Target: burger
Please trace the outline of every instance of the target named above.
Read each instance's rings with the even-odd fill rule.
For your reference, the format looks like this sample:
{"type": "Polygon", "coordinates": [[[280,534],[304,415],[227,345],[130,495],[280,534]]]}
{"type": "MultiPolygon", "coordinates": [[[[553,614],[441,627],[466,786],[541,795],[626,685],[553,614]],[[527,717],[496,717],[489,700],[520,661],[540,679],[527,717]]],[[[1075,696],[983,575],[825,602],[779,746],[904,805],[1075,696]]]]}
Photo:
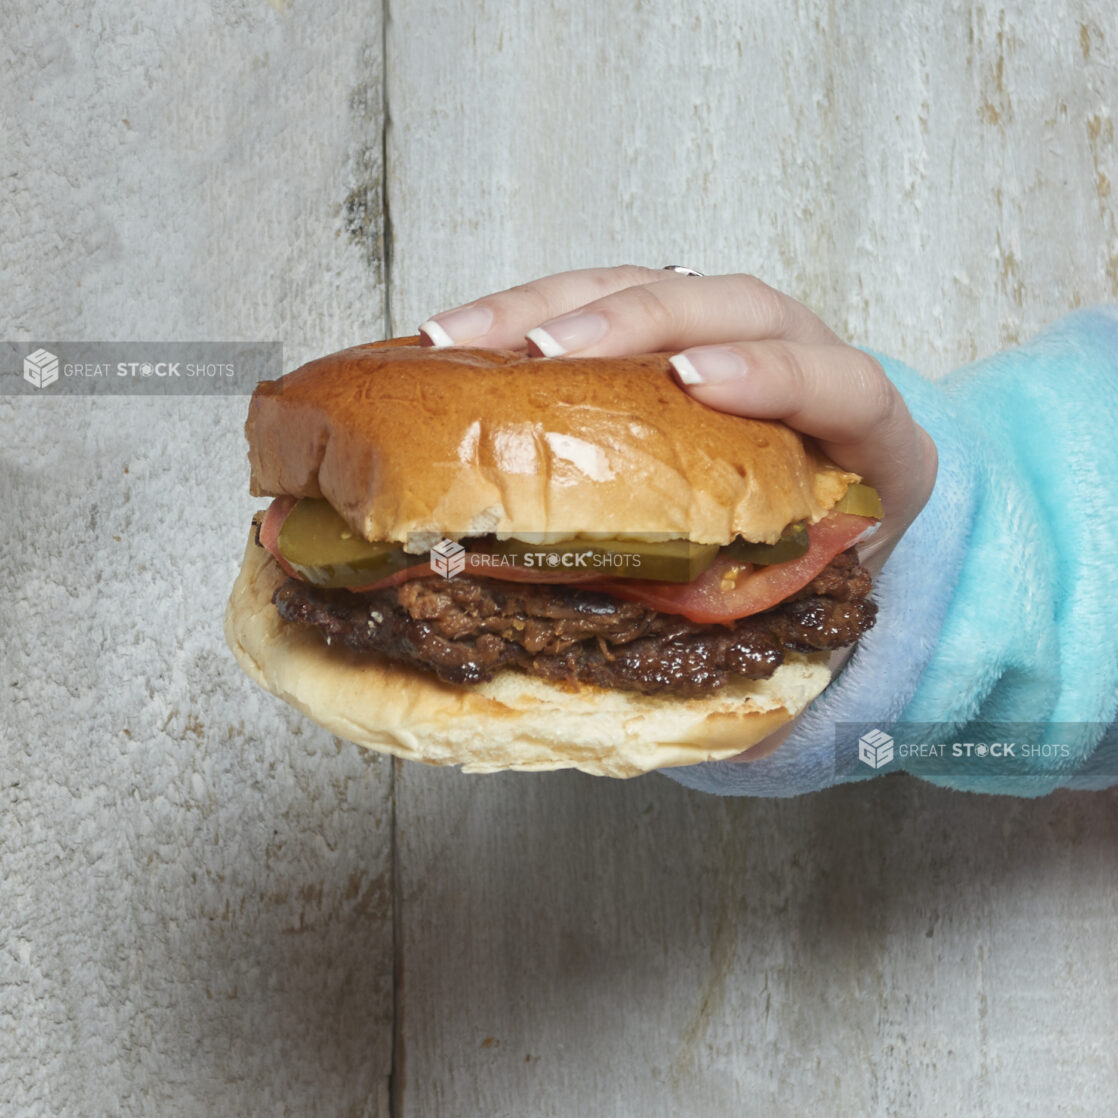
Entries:
{"type": "Polygon", "coordinates": [[[226,613],[226,637],[239,663],[252,679],[340,737],[396,756],[479,771],[573,767],[612,777],[738,755],[796,716],[829,683],[831,653],[856,641],[875,622],[870,580],[855,551],[882,516],[876,492],[825,458],[815,444],[782,424],[723,414],[696,402],[674,382],[666,353],[614,358],[535,358],[511,351],[423,347],[410,337],[346,349],[256,387],[246,423],[252,494],[273,499],[255,517],[226,613]]]}

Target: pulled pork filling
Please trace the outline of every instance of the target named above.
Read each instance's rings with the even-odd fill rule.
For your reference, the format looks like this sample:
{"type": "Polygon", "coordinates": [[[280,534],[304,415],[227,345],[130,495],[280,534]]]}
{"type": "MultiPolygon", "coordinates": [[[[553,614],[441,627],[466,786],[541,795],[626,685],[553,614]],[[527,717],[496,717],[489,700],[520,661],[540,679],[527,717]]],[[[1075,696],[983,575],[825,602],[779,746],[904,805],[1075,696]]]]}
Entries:
{"type": "Polygon", "coordinates": [[[697,696],[711,694],[733,678],[767,679],[785,659],[785,652],[834,650],[852,643],[873,626],[877,607],[867,597],[872,585],[853,548],[837,556],[810,584],[775,607],[727,624],[703,624],[575,586],[504,581],[467,576],[414,579],[390,588],[359,593],[341,589],[326,589],[291,577],[276,590],[273,601],[284,620],[317,627],[328,644],[376,651],[457,684],[488,681],[497,671],[512,668],[573,688],[581,683],[642,692],[697,696]]]}

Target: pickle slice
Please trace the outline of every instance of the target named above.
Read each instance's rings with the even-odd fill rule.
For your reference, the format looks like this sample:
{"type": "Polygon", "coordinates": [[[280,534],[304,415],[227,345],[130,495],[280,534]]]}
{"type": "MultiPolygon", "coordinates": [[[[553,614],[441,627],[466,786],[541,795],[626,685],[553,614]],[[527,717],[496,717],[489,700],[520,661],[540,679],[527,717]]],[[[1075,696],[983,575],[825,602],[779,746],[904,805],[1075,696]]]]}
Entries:
{"type": "Polygon", "coordinates": [[[850,485],[843,496],[833,507],[831,511],[881,519],[884,515],[882,503],[879,495],[873,487],[860,483],[850,485]]]}
{"type": "Polygon", "coordinates": [[[278,549],[290,566],[308,581],[323,587],[344,587],[373,583],[408,566],[427,561],[423,556],[408,555],[399,544],[391,542],[371,542],[358,535],[326,500],[305,498],[299,500],[282,524],[278,539],[278,549]]]}
{"type": "MultiPolygon", "coordinates": [[[[805,554],[811,542],[804,522],[791,525],[773,545],[737,539],[725,548],[681,539],[662,541],[591,539],[533,543],[517,540],[474,539],[466,544],[470,549],[508,558],[521,570],[549,575],[570,573],[682,583],[696,580],[721,553],[739,562],[762,566],[788,562],[805,554]]],[[[399,543],[368,541],[354,531],[327,500],[304,498],[297,502],[279,530],[278,549],[291,568],[308,581],[324,587],[346,587],[372,584],[408,567],[427,563],[429,556],[407,554],[399,543]]],[[[873,487],[859,484],[851,485],[832,511],[879,518],[883,515],[880,499],[873,487]]]]}
{"type": "Polygon", "coordinates": [[[786,529],[780,538],[772,544],[756,543],[739,538],[723,549],[725,554],[737,561],[761,566],[778,564],[799,558],[808,551],[810,544],[809,536],[804,522],[799,522],[786,529]]]}
{"type": "Polygon", "coordinates": [[[711,565],[721,548],[716,544],[698,544],[685,539],[654,541],[608,539],[568,540],[548,543],[530,543],[514,539],[491,542],[483,549],[493,554],[512,557],[520,569],[554,573],[565,571],[598,573],[602,576],[674,582],[691,582],[711,565]]]}

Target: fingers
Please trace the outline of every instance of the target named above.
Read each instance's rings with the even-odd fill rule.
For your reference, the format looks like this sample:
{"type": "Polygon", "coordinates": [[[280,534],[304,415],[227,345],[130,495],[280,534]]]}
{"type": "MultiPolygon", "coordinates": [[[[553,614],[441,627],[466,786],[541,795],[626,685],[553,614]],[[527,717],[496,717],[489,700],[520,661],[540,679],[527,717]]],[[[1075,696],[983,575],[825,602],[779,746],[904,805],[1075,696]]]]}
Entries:
{"type": "Polygon", "coordinates": [[[838,340],[820,319],[801,304],[748,274],[705,277],[668,276],[657,283],[631,286],[579,307],[576,311],[541,323],[526,335],[542,355],[615,356],[629,353],[674,350],[698,344],[766,338],[785,338],[818,343],[838,340]]]}
{"type": "Polygon", "coordinates": [[[721,411],[763,419],[775,419],[817,439],[824,453],[843,468],[860,474],[880,492],[892,536],[904,530],[926,502],[936,479],[936,456],[933,441],[914,421],[900,395],[875,359],[845,344],[807,345],[797,342],[768,340],[692,348],[670,359],[680,383],[700,402],[721,411]]]}
{"type": "Polygon", "coordinates": [[[574,270],[546,277],[481,298],[463,306],[435,315],[420,325],[419,330],[433,346],[477,345],[489,348],[523,349],[527,347],[525,336],[532,328],[610,294],[633,286],[658,283],[670,274],[661,270],[624,265],[616,267],[574,270]]]}
{"type": "Polygon", "coordinates": [[[825,324],[804,306],[750,275],[687,277],[652,269],[625,267],[563,273],[499,293],[430,319],[419,328],[435,345],[462,344],[523,348],[525,337],[541,355],[603,356],[679,349],[701,343],[772,337],[819,343],[838,340],[825,324]]]}

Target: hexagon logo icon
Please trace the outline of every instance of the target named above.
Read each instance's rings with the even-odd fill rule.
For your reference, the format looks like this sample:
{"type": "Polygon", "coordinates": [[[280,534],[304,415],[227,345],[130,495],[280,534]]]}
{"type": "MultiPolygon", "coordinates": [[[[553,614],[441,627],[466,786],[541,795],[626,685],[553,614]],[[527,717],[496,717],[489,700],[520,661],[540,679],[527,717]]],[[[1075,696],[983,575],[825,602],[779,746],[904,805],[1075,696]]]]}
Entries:
{"type": "Polygon", "coordinates": [[[449,579],[462,572],[465,567],[465,548],[457,542],[445,538],[431,548],[430,561],[431,570],[445,578],[449,579]]]}
{"type": "Polygon", "coordinates": [[[55,382],[58,378],[58,357],[43,348],[39,348],[24,359],[23,372],[24,379],[37,388],[44,388],[55,382]]]}
{"type": "Polygon", "coordinates": [[[894,759],[894,739],[879,729],[873,729],[859,738],[858,745],[858,755],[861,762],[875,769],[879,769],[894,759]]]}

